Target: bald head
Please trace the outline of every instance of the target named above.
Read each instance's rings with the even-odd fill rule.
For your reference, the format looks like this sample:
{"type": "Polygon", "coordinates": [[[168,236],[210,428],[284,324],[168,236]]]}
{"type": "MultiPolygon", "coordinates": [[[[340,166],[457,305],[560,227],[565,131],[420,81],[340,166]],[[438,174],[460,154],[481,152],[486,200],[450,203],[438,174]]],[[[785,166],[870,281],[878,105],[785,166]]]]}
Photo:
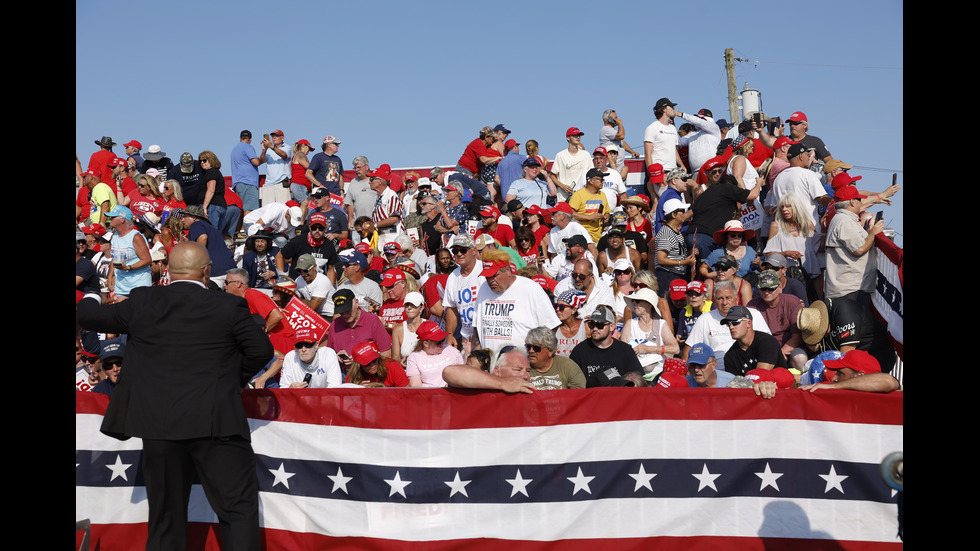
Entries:
{"type": "Polygon", "coordinates": [[[186,241],[177,244],[171,250],[169,258],[169,272],[173,280],[192,280],[201,281],[205,280],[205,269],[210,263],[209,255],[205,247],[197,242],[186,241]]]}

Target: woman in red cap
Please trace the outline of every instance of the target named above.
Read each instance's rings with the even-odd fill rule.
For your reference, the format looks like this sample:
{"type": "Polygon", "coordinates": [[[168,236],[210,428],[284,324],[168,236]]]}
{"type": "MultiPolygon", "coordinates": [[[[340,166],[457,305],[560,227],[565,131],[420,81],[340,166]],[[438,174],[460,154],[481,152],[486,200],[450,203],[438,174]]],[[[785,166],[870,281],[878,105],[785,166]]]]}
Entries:
{"type": "Polygon", "coordinates": [[[371,341],[365,341],[356,345],[352,352],[353,361],[347,375],[345,382],[367,386],[394,387],[405,387],[409,385],[409,380],[402,366],[396,361],[386,358],[382,358],[375,343],[371,341]]]}
{"type": "Polygon", "coordinates": [[[446,340],[448,333],[439,329],[438,325],[431,321],[424,321],[415,332],[419,341],[415,347],[415,351],[408,355],[406,372],[409,378],[409,387],[444,387],[448,384],[442,379],[442,371],[449,365],[466,363],[459,351],[455,347],[447,345],[446,340]]]}

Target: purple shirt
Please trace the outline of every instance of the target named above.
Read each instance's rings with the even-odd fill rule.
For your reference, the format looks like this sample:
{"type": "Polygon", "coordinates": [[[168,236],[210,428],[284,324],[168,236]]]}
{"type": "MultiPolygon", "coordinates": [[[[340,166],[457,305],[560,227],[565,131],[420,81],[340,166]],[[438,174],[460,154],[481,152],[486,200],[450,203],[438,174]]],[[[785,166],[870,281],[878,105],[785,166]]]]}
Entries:
{"type": "Polygon", "coordinates": [[[344,351],[351,352],[357,344],[365,341],[372,340],[376,343],[378,350],[382,353],[391,350],[391,338],[385,328],[384,324],[378,316],[362,309],[357,321],[353,327],[349,326],[343,317],[337,317],[329,327],[326,341],[328,346],[337,352],[344,351]]]}

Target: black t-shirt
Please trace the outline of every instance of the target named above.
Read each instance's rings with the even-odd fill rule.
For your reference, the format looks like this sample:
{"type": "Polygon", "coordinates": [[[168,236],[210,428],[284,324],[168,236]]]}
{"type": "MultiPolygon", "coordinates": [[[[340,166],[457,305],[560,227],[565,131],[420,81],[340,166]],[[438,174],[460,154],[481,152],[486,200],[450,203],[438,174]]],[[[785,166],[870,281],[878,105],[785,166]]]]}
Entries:
{"type": "Polygon", "coordinates": [[[603,373],[609,378],[624,375],[632,371],[644,371],[633,348],[621,341],[615,339],[609,348],[598,348],[591,339],[587,339],[575,346],[570,355],[570,359],[578,365],[585,375],[587,388],[605,386],[603,373]]]}
{"type": "Polygon", "coordinates": [[[811,135],[807,135],[799,141],[808,148],[814,148],[817,160],[822,160],[831,155],[821,138],[811,135]]]}
{"type": "Polygon", "coordinates": [[[88,259],[82,256],[76,263],[76,277],[82,277],[82,282],[75,288],[85,294],[92,293],[99,294],[101,289],[100,284],[100,280],[94,264],[88,259]]]}
{"type": "Polygon", "coordinates": [[[752,343],[744,352],[736,341],[725,355],[725,370],[738,376],[743,376],[749,371],[756,368],[759,362],[772,364],[776,367],[788,367],[781,351],[781,347],[775,337],[767,333],[754,330],[754,338],[752,343]]]}
{"type": "Polygon", "coordinates": [[[207,183],[213,179],[215,182],[215,189],[209,205],[221,207],[227,207],[227,203],[225,199],[225,182],[220,170],[213,168],[209,168],[203,175],[200,180],[199,203],[203,204],[207,191],[207,183]]]}
{"type": "Polygon", "coordinates": [[[750,190],[742,189],[734,185],[720,182],[711,186],[694,200],[691,208],[694,214],[686,234],[691,236],[696,231],[701,234],[711,236],[717,231],[723,229],[725,222],[738,217],[737,203],[746,203],[750,190]]]}
{"type": "MultiPolygon", "coordinates": [[[[648,251],[648,246],[641,233],[632,230],[623,232],[624,245],[635,250],[641,254],[646,254],[648,251]]],[[[597,250],[600,252],[604,252],[608,245],[608,236],[604,235],[597,245],[597,250]]]]}
{"type": "MultiPolygon", "coordinates": [[[[170,171],[168,178],[177,180],[180,185],[184,201],[188,205],[202,205],[204,197],[203,180],[204,173],[197,162],[195,161],[193,169],[191,173],[184,173],[180,168],[176,168],[170,171]]],[[[220,183],[224,184],[223,178],[220,183]]]]}
{"type": "Polygon", "coordinates": [[[340,276],[341,270],[339,263],[340,261],[333,244],[330,239],[325,239],[323,244],[316,247],[309,244],[306,235],[301,235],[290,240],[280,251],[283,257],[284,262],[289,265],[289,277],[295,279],[299,276],[299,272],[295,267],[295,262],[302,254],[311,254],[317,259],[325,259],[326,263],[323,270],[328,266],[333,266],[336,274],[340,276]]]}

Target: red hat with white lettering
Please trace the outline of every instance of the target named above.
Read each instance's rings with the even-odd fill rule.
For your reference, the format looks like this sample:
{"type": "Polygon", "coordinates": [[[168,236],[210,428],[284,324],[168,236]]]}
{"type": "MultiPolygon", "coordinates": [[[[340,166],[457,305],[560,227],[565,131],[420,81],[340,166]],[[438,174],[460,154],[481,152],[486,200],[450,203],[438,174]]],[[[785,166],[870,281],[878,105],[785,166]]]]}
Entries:
{"type": "Polygon", "coordinates": [[[386,271],[382,274],[382,280],[380,284],[381,287],[392,287],[399,281],[406,281],[405,273],[401,270],[397,268],[393,268],[386,271]]]}
{"type": "Polygon", "coordinates": [[[650,182],[655,183],[663,183],[664,177],[663,166],[659,163],[653,163],[648,168],[648,173],[650,182]]]}
{"type": "Polygon", "coordinates": [[[879,362],[871,355],[867,352],[862,350],[851,350],[845,354],[842,358],[834,360],[823,360],[825,370],[838,370],[846,367],[865,374],[876,373],[882,371],[879,362]]]}
{"type": "Polygon", "coordinates": [[[443,341],[448,335],[448,333],[440,329],[437,323],[427,320],[421,323],[416,332],[419,341],[429,340],[434,341],[443,341]]]}
{"type": "Polygon", "coordinates": [[[802,112],[797,111],[792,114],[787,120],[789,122],[808,122],[806,115],[802,112]]]}
{"type": "Polygon", "coordinates": [[[352,356],[353,360],[362,366],[365,366],[381,357],[376,344],[372,341],[365,341],[356,345],[352,351],[352,356]]]}
{"type": "Polygon", "coordinates": [[[570,127],[566,132],[566,137],[569,137],[574,135],[579,136],[581,136],[585,134],[576,127],[570,127]]]}
{"type": "Polygon", "coordinates": [[[495,261],[493,262],[483,262],[483,269],[481,273],[482,277],[491,277],[497,274],[502,268],[507,267],[511,267],[513,272],[513,264],[508,262],[500,261],[495,261]]]}

